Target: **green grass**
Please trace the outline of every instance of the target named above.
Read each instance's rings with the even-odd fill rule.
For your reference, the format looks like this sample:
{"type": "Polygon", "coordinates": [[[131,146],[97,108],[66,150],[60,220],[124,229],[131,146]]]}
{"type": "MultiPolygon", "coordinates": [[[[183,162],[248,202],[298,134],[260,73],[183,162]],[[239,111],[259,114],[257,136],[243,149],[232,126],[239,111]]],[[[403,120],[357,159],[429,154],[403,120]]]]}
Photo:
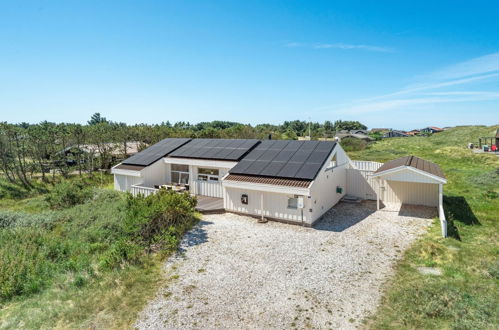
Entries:
{"type": "Polygon", "coordinates": [[[12,199],[5,203],[10,209],[0,211],[0,329],[37,328],[121,328],[131,326],[139,312],[165,280],[161,272],[162,260],[174,251],[183,233],[190,228],[197,219],[193,212],[192,202],[187,196],[172,193],[163,195],[162,199],[154,202],[150,199],[127,199],[125,194],[96,187],[93,197],[82,204],[51,210],[47,204],[37,210],[31,205],[43,203],[45,195],[39,195],[20,200],[12,199]],[[147,219],[152,219],[159,235],[143,238],[144,229],[148,226],[147,219]],[[152,249],[146,242],[154,242],[154,253],[146,253],[152,249]],[[171,215],[176,222],[168,222],[171,215]],[[165,223],[167,228],[162,229],[161,222],[165,223]]]}
{"type": "Polygon", "coordinates": [[[130,327],[136,319],[137,314],[154,295],[158,287],[166,284],[161,272],[162,258],[152,257],[142,264],[103,274],[98,279],[87,283],[82,288],[75,285],[74,276],[67,274],[56,279],[57,284],[38,294],[13,300],[3,305],[0,309],[0,328],[12,329],[25,328],[32,329],[49,328],[120,329],[130,327]]]}
{"type": "Polygon", "coordinates": [[[372,329],[414,329],[418,328],[434,329],[438,328],[451,329],[490,329],[497,328],[499,312],[497,301],[499,294],[499,239],[498,221],[499,215],[499,157],[488,154],[475,154],[466,148],[467,143],[475,141],[482,136],[493,136],[498,126],[488,127],[469,126],[453,128],[429,137],[403,138],[386,139],[373,145],[366,150],[348,153],[354,159],[371,160],[383,162],[395,158],[411,154],[438,163],[442,168],[449,182],[444,188],[444,208],[449,224],[449,238],[444,239],[440,235],[440,224],[436,219],[428,233],[408,250],[397,266],[395,276],[389,284],[377,313],[368,323],[372,329]],[[419,266],[439,267],[443,272],[443,276],[423,275],[416,270],[419,266]]]}
{"type": "Polygon", "coordinates": [[[72,182],[76,180],[83,180],[88,186],[97,187],[105,189],[113,189],[113,175],[101,173],[95,174],[90,174],[84,173],[81,178],[79,175],[72,175],[65,179],[60,176],[56,176],[54,181],[47,182],[43,182],[39,179],[33,181],[34,189],[27,190],[21,186],[9,182],[0,176],[0,210],[6,210],[19,211],[31,213],[37,213],[50,208],[50,206],[45,200],[46,193],[50,191],[54,185],[63,182],[72,182]]]}

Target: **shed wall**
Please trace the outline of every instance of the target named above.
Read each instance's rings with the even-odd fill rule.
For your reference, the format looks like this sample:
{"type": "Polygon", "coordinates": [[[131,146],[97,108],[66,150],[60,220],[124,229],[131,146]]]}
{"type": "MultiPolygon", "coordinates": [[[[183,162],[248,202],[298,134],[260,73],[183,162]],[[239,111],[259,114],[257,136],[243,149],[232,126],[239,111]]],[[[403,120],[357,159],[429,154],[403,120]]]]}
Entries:
{"type": "Polygon", "coordinates": [[[387,180],[381,180],[381,185],[382,189],[380,198],[381,197],[382,202],[430,206],[434,207],[438,206],[439,197],[438,190],[438,184],[393,181],[387,180]]]}

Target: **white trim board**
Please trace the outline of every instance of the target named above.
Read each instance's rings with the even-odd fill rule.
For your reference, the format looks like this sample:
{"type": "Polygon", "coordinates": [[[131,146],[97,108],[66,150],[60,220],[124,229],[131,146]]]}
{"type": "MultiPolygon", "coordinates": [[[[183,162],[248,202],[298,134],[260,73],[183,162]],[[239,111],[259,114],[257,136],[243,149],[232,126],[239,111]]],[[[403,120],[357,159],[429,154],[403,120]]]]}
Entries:
{"type": "Polygon", "coordinates": [[[209,160],[203,159],[178,158],[170,157],[165,157],[163,161],[167,164],[174,164],[187,165],[204,167],[223,168],[231,168],[235,166],[238,162],[230,161],[209,160]]]}
{"type": "Polygon", "coordinates": [[[142,175],[141,171],[130,170],[118,169],[112,168],[111,171],[112,174],[116,175],[120,175],[138,177],[142,177],[142,175]]]}
{"type": "MultiPolygon", "coordinates": [[[[415,168],[411,166],[400,166],[395,168],[376,173],[373,174],[372,177],[383,177],[400,172],[408,170],[431,179],[435,181],[437,181],[433,183],[441,183],[446,184],[447,180],[443,178],[436,176],[425,171],[420,170],[415,168]]],[[[401,180],[392,180],[395,181],[400,181],[409,182],[411,181],[401,180]]],[[[387,180],[391,180],[388,177],[387,180]]]]}
{"type": "Polygon", "coordinates": [[[309,188],[301,188],[285,186],[281,186],[268,184],[264,184],[243,182],[226,180],[222,180],[222,184],[224,188],[233,188],[253,190],[259,191],[279,193],[286,194],[292,194],[296,195],[309,196],[310,192],[309,188]]]}

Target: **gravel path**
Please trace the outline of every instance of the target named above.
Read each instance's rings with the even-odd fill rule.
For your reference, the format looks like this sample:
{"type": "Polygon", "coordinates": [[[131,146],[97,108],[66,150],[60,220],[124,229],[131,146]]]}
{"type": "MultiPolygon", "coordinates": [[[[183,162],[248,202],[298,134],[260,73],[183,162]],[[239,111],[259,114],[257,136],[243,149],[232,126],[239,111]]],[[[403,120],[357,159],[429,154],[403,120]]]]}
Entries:
{"type": "Polygon", "coordinates": [[[328,212],[324,218],[313,229],[273,222],[259,224],[252,218],[230,214],[204,216],[203,221],[186,236],[182,243],[180,252],[165,264],[165,276],[170,279],[168,286],[160,289],[157,296],[141,314],[136,324],[137,328],[206,329],[220,328],[241,329],[295,328],[356,328],[364,318],[374,312],[379,300],[383,283],[393,271],[393,266],[402,253],[425,229],[435,214],[433,209],[421,207],[404,208],[399,212],[375,211],[375,203],[364,202],[360,204],[340,203],[328,212]]]}

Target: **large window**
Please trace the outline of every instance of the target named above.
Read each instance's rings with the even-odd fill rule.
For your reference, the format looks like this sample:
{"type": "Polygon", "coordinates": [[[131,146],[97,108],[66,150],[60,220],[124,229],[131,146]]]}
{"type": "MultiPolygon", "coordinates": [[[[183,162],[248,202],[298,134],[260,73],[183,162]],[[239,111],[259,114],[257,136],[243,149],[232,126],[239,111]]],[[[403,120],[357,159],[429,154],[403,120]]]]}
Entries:
{"type": "Polygon", "coordinates": [[[188,165],[172,164],[171,165],[171,182],[173,183],[184,184],[188,184],[189,180],[189,169],[188,165]]]}
{"type": "Polygon", "coordinates": [[[297,209],[298,207],[298,199],[296,196],[292,198],[288,198],[288,204],[287,208],[290,209],[297,209]]]}
{"type": "Polygon", "coordinates": [[[219,179],[219,170],[217,169],[203,168],[199,168],[198,171],[198,180],[203,181],[218,181],[219,179]]]}

